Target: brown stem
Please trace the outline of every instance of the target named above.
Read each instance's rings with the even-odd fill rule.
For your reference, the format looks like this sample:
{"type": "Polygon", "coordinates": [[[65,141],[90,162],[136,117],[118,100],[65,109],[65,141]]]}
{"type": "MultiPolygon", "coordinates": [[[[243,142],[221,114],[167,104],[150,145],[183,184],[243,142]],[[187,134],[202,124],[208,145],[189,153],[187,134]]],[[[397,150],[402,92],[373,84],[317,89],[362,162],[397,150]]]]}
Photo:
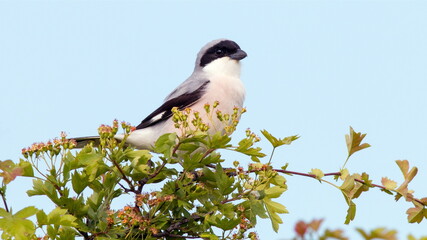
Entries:
{"type": "MultiPolygon", "coordinates": [[[[283,173],[287,174],[291,174],[296,175],[303,176],[307,177],[316,178],[316,175],[312,174],[303,173],[299,172],[291,171],[279,169],[273,169],[274,171],[283,173]]],[[[341,173],[339,172],[334,172],[330,173],[325,173],[324,176],[341,176],[341,173]]],[[[383,190],[390,190],[385,187],[381,185],[375,184],[370,184],[371,186],[379,188],[383,190]]],[[[420,199],[414,198],[410,198],[414,201],[423,205],[424,206],[426,206],[420,199]]],[[[362,184],[368,184],[364,181],[359,179],[356,179],[354,180],[362,184]]]]}
{"type": "Polygon", "coordinates": [[[124,188],[126,192],[126,190],[128,190],[132,192],[137,193],[132,183],[126,176],[120,166],[116,161],[112,160],[112,162],[117,169],[118,169],[122,176],[122,179],[126,181],[130,188],[131,189],[128,189],[124,188]]]}
{"type": "Polygon", "coordinates": [[[151,179],[157,176],[165,166],[167,163],[167,161],[164,161],[160,167],[152,174],[145,178],[139,181],[139,186],[137,190],[137,192],[139,195],[142,191],[144,185],[151,179]]]}
{"type": "Polygon", "coordinates": [[[9,212],[8,206],[6,201],[5,194],[2,190],[1,195],[5,208],[6,211],[9,212]]]}

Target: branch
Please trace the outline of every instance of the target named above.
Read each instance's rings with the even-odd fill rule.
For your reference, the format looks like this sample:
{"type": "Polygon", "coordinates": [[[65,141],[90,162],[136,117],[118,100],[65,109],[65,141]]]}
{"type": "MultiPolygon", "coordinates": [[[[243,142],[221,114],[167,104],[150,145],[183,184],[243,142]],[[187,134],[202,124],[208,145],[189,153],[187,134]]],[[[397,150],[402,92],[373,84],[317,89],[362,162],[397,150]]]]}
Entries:
{"type": "Polygon", "coordinates": [[[135,189],[131,181],[127,178],[125,174],[118,163],[116,161],[112,160],[111,160],[113,164],[119,171],[122,176],[122,179],[126,181],[128,184],[130,188],[129,189],[123,188],[125,187],[120,184],[119,184],[125,191],[126,192],[133,192],[137,194],[139,193],[135,190],[135,189]]]}
{"type": "Polygon", "coordinates": [[[144,185],[151,179],[157,176],[165,166],[167,163],[167,161],[163,161],[162,165],[152,174],[145,178],[139,181],[139,185],[137,190],[137,194],[140,194],[142,191],[144,185]]]}
{"type": "MultiPolygon", "coordinates": [[[[285,170],[279,169],[271,169],[274,171],[286,174],[290,174],[308,177],[317,179],[316,175],[312,174],[298,172],[285,170]]],[[[369,184],[372,185],[374,187],[382,189],[382,190],[393,191],[393,190],[388,189],[385,187],[381,185],[375,184],[369,184]]],[[[325,173],[324,176],[341,176],[341,173],[339,172],[334,172],[330,173],[325,173]]],[[[426,206],[421,200],[416,198],[412,197],[412,200],[416,202],[422,204],[420,205],[426,206]]],[[[364,180],[356,179],[354,180],[362,184],[367,185],[364,180]]],[[[253,172],[257,170],[255,170],[250,171],[253,172]]]]}
{"type": "Polygon", "coordinates": [[[0,193],[4,204],[5,208],[6,211],[9,212],[9,209],[6,201],[5,194],[2,190],[1,193],[0,193]]]}
{"type": "Polygon", "coordinates": [[[199,236],[185,236],[173,234],[171,234],[172,231],[181,229],[181,227],[182,225],[187,223],[191,220],[192,220],[196,221],[201,219],[203,217],[199,216],[194,216],[194,215],[190,217],[192,218],[184,218],[179,221],[172,224],[167,228],[164,232],[156,234],[153,234],[153,236],[158,238],[163,237],[183,238],[186,239],[196,239],[201,237],[199,236]]]}

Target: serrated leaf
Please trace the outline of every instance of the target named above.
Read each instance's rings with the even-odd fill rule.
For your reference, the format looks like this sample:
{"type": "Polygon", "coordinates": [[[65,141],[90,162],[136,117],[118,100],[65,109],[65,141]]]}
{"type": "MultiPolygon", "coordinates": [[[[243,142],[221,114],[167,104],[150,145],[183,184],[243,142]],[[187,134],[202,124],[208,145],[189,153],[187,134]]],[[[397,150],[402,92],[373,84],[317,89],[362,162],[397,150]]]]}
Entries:
{"type": "Polygon", "coordinates": [[[348,205],[349,205],[349,209],[348,207],[345,223],[345,224],[349,224],[352,220],[354,220],[356,213],[356,206],[351,200],[348,205]]]}
{"type": "Polygon", "coordinates": [[[411,223],[420,223],[423,219],[427,213],[425,212],[426,210],[424,207],[424,206],[419,205],[413,208],[409,208],[406,213],[407,213],[408,217],[408,222],[411,223]]]}
{"type": "Polygon", "coordinates": [[[32,221],[24,218],[31,216],[35,214],[34,207],[27,207],[18,212],[14,215],[5,211],[4,209],[0,209],[0,216],[3,216],[0,219],[0,229],[14,237],[13,239],[22,240],[28,239],[28,236],[32,235],[35,231],[35,227],[32,221]]]}
{"type": "Polygon", "coordinates": [[[87,166],[93,163],[93,162],[97,162],[102,161],[103,157],[103,155],[94,151],[91,147],[86,149],[86,147],[80,151],[75,158],[75,161],[79,163],[77,164],[72,164],[72,167],[70,170],[72,170],[81,166],[87,166]],[[75,165],[77,166],[73,166],[73,165],[75,165]]]}
{"type": "Polygon", "coordinates": [[[265,205],[267,211],[270,218],[271,223],[274,231],[277,232],[278,232],[279,226],[279,224],[283,223],[282,219],[280,217],[277,213],[288,213],[288,212],[285,206],[277,202],[272,201],[268,198],[265,198],[262,200],[265,205]]]}
{"type": "Polygon", "coordinates": [[[177,142],[177,137],[176,133],[167,133],[169,134],[165,134],[159,137],[155,143],[154,151],[160,153],[161,153],[167,158],[173,157],[172,156],[173,149],[177,142]]]}
{"type": "Polygon", "coordinates": [[[45,212],[43,210],[39,210],[36,215],[38,226],[39,224],[39,228],[40,226],[48,224],[47,216],[45,212]]]}
{"type": "Polygon", "coordinates": [[[284,145],[288,145],[299,138],[300,137],[296,135],[283,138],[284,139],[279,139],[270,134],[267,130],[263,129],[265,130],[261,130],[261,132],[272,145],[275,148],[284,145]]]}
{"type": "Polygon", "coordinates": [[[230,230],[234,228],[240,223],[240,219],[232,219],[222,218],[224,219],[219,219],[213,224],[217,227],[220,228],[225,231],[230,230]]]}
{"type": "Polygon", "coordinates": [[[286,191],[286,188],[281,187],[277,186],[273,186],[273,187],[266,189],[264,191],[267,197],[272,198],[276,198],[280,197],[283,192],[286,191]]]}
{"type": "Polygon", "coordinates": [[[215,234],[209,233],[203,233],[199,235],[201,236],[200,237],[204,239],[215,240],[219,240],[219,239],[215,234]]]}
{"type": "Polygon", "coordinates": [[[395,199],[396,201],[400,199],[403,196],[409,202],[412,198],[412,193],[408,188],[409,183],[411,182],[416,175],[418,171],[417,167],[412,167],[410,171],[409,168],[409,162],[406,160],[397,160],[396,162],[404,176],[404,181],[395,191],[399,194],[396,194],[395,199]]]}
{"type": "Polygon", "coordinates": [[[149,160],[153,157],[152,156],[148,150],[134,150],[132,151],[127,151],[125,155],[129,158],[136,162],[138,162],[138,164],[147,164],[148,160],[149,160]]]}
{"type": "Polygon", "coordinates": [[[309,174],[315,175],[316,179],[320,179],[324,177],[324,175],[323,171],[319,170],[321,169],[313,168],[309,174]]]}
{"type": "Polygon", "coordinates": [[[345,180],[347,177],[348,175],[349,177],[349,172],[347,168],[343,168],[345,169],[341,169],[340,172],[341,173],[340,178],[341,180],[345,180]]]}
{"type": "Polygon", "coordinates": [[[354,188],[355,184],[354,177],[352,176],[347,176],[345,180],[341,186],[340,187],[343,191],[344,192],[347,194],[349,194],[352,189],[354,188]]]}
{"type": "Polygon", "coordinates": [[[348,134],[345,135],[346,143],[348,151],[347,159],[346,159],[344,164],[343,167],[346,165],[351,155],[360,150],[370,147],[370,145],[366,143],[361,144],[362,141],[366,134],[361,134],[359,131],[358,133],[354,131],[352,127],[350,125],[350,132],[349,136],[348,134]]]}
{"type": "Polygon", "coordinates": [[[13,215],[16,217],[19,218],[27,218],[34,215],[35,214],[39,211],[39,210],[33,206],[29,206],[29,207],[24,208],[19,211],[13,215]]]}
{"type": "Polygon", "coordinates": [[[285,189],[286,191],[287,187],[286,182],[287,182],[286,178],[279,174],[276,174],[272,180],[272,183],[285,189]]]}
{"type": "Polygon", "coordinates": [[[22,159],[20,159],[19,166],[23,171],[22,174],[22,176],[31,177],[35,176],[34,175],[33,167],[32,167],[31,163],[22,159]]]}
{"type": "Polygon", "coordinates": [[[263,201],[268,209],[269,210],[272,212],[281,213],[288,213],[288,211],[285,206],[280,203],[272,201],[272,200],[265,198],[263,201]]]}
{"type": "Polygon", "coordinates": [[[2,177],[3,183],[3,184],[7,184],[14,180],[17,176],[22,176],[24,172],[24,171],[20,166],[15,164],[12,160],[7,160],[3,161],[0,161],[0,170],[2,170],[0,173],[0,177],[2,177]]]}
{"type": "Polygon", "coordinates": [[[393,190],[397,188],[397,183],[395,181],[388,179],[390,178],[384,177],[383,177],[381,181],[382,185],[388,190],[393,190]]]}
{"type": "Polygon", "coordinates": [[[81,173],[75,172],[72,176],[71,181],[72,179],[72,187],[75,192],[75,193],[79,194],[87,187],[89,183],[87,177],[88,176],[84,176],[84,178],[81,173]]]}
{"type": "Polygon", "coordinates": [[[209,142],[208,143],[208,148],[213,149],[221,149],[226,148],[232,146],[228,143],[231,141],[231,137],[222,133],[220,130],[213,135],[210,136],[211,138],[209,142]]]}
{"type": "Polygon", "coordinates": [[[370,147],[370,145],[366,143],[361,144],[361,143],[366,135],[367,134],[363,134],[360,132],[355,132],[351,126],[350,129],[350,134],[345,136],[348,150],[348,157],[349,157],[354,153],[363,149],[370,147]]]}
{"type": "Polygon", "coordinates": [[[277,147],[278,141],[278,139],[270,134],[267,130],[263,129],[265,130],[261,130],[261,132],[272,145],[273,147],[277,147]]]}
{"type": "Polygon", "coordinates": [[[276,233],[278,232],[279,228],[279,224],[283,223],[283,222],[279,215],[275,213],[271,213],[270,216],[271,221],[273,229],[276,233]]]}

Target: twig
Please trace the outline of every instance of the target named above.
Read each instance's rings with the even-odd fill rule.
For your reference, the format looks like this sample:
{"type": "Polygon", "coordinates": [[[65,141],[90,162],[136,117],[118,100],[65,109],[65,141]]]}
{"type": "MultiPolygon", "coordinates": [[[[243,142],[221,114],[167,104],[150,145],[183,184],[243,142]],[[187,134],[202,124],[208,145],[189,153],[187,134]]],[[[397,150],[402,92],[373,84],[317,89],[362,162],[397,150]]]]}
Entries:
{"type": "Polygon", "coordinates": [[[9,212],[9,209],[6,201],[5,194],[2,190],[1,193],[1,195],[5,208],[6,211],[9,212]]]}
{"type": "MultiPolygon", "coordinates": [[[[137,193],[131,181],[127,178],[125,174],[118,163],[116,161],[112,160],[111,160],[114,166],[118,169],[122,176],[122,179],[126,181],[130,188],[129,189],[127,189],[131,192],[137,193]]],[[[126,190],[124,191],[128,190],[125,188],[121,185],[119,186],[121,186],[126,190]]]]}
{"type": "Polygon", "coordinates": [[[156,170],[157,171],[147,177],[139,181],[139,185],[137,190],[136,190],[139,195],[142,191],[144,185],[151,179],[157,176],[165,166],[167,163],[167,161],[164,161],[160,167],[156,170]]]}
{"type": "MultiPolygon", "coordinates": [[[[279,169],[273,169],[273,171],[279,172],[287,174],[290,174],[302,176],[309,177],[317,179],[316,175],[312,174],[303,173],[292,171],[285,170],[279,169]]],[[[341,176],[341,173],[339,172],[334,172],[330,173],[325,173],[324,176],[341,176]]],[[[383,190],[385,190],[392,191],[381,185],[375,184],[370,183],[371,186],[379,188],[383,190]]],[[[422,204],[420,205],[427,206],[421,200],[413,197],[411,197],[412,200],[416,202],[422,204]]],[[[355,179],[355,181],[365,185],[368,185],[366,182],[360,179],[355,179]]]]}

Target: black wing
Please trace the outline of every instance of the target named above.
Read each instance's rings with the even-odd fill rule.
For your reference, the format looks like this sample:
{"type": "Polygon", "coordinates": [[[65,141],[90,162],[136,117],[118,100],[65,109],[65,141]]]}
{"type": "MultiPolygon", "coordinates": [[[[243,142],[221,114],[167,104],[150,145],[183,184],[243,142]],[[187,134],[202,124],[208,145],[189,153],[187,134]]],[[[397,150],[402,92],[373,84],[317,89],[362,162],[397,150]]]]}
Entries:
{"type": "Polygon", "coordinates": [[[171,111],[173,107],[177,107],[181,110],[191,106],[197,102],[202,96],[205,91],[208,84],[210,80],[206,80],[199,88],[192,92],[183,94],[177,97],[171,99],[165,102],[157,109],[152,113],[145,118],[135,129],[142,129],[159,123],[164,121],[168,119],[172,116],[172,111],[171,111]]]}

